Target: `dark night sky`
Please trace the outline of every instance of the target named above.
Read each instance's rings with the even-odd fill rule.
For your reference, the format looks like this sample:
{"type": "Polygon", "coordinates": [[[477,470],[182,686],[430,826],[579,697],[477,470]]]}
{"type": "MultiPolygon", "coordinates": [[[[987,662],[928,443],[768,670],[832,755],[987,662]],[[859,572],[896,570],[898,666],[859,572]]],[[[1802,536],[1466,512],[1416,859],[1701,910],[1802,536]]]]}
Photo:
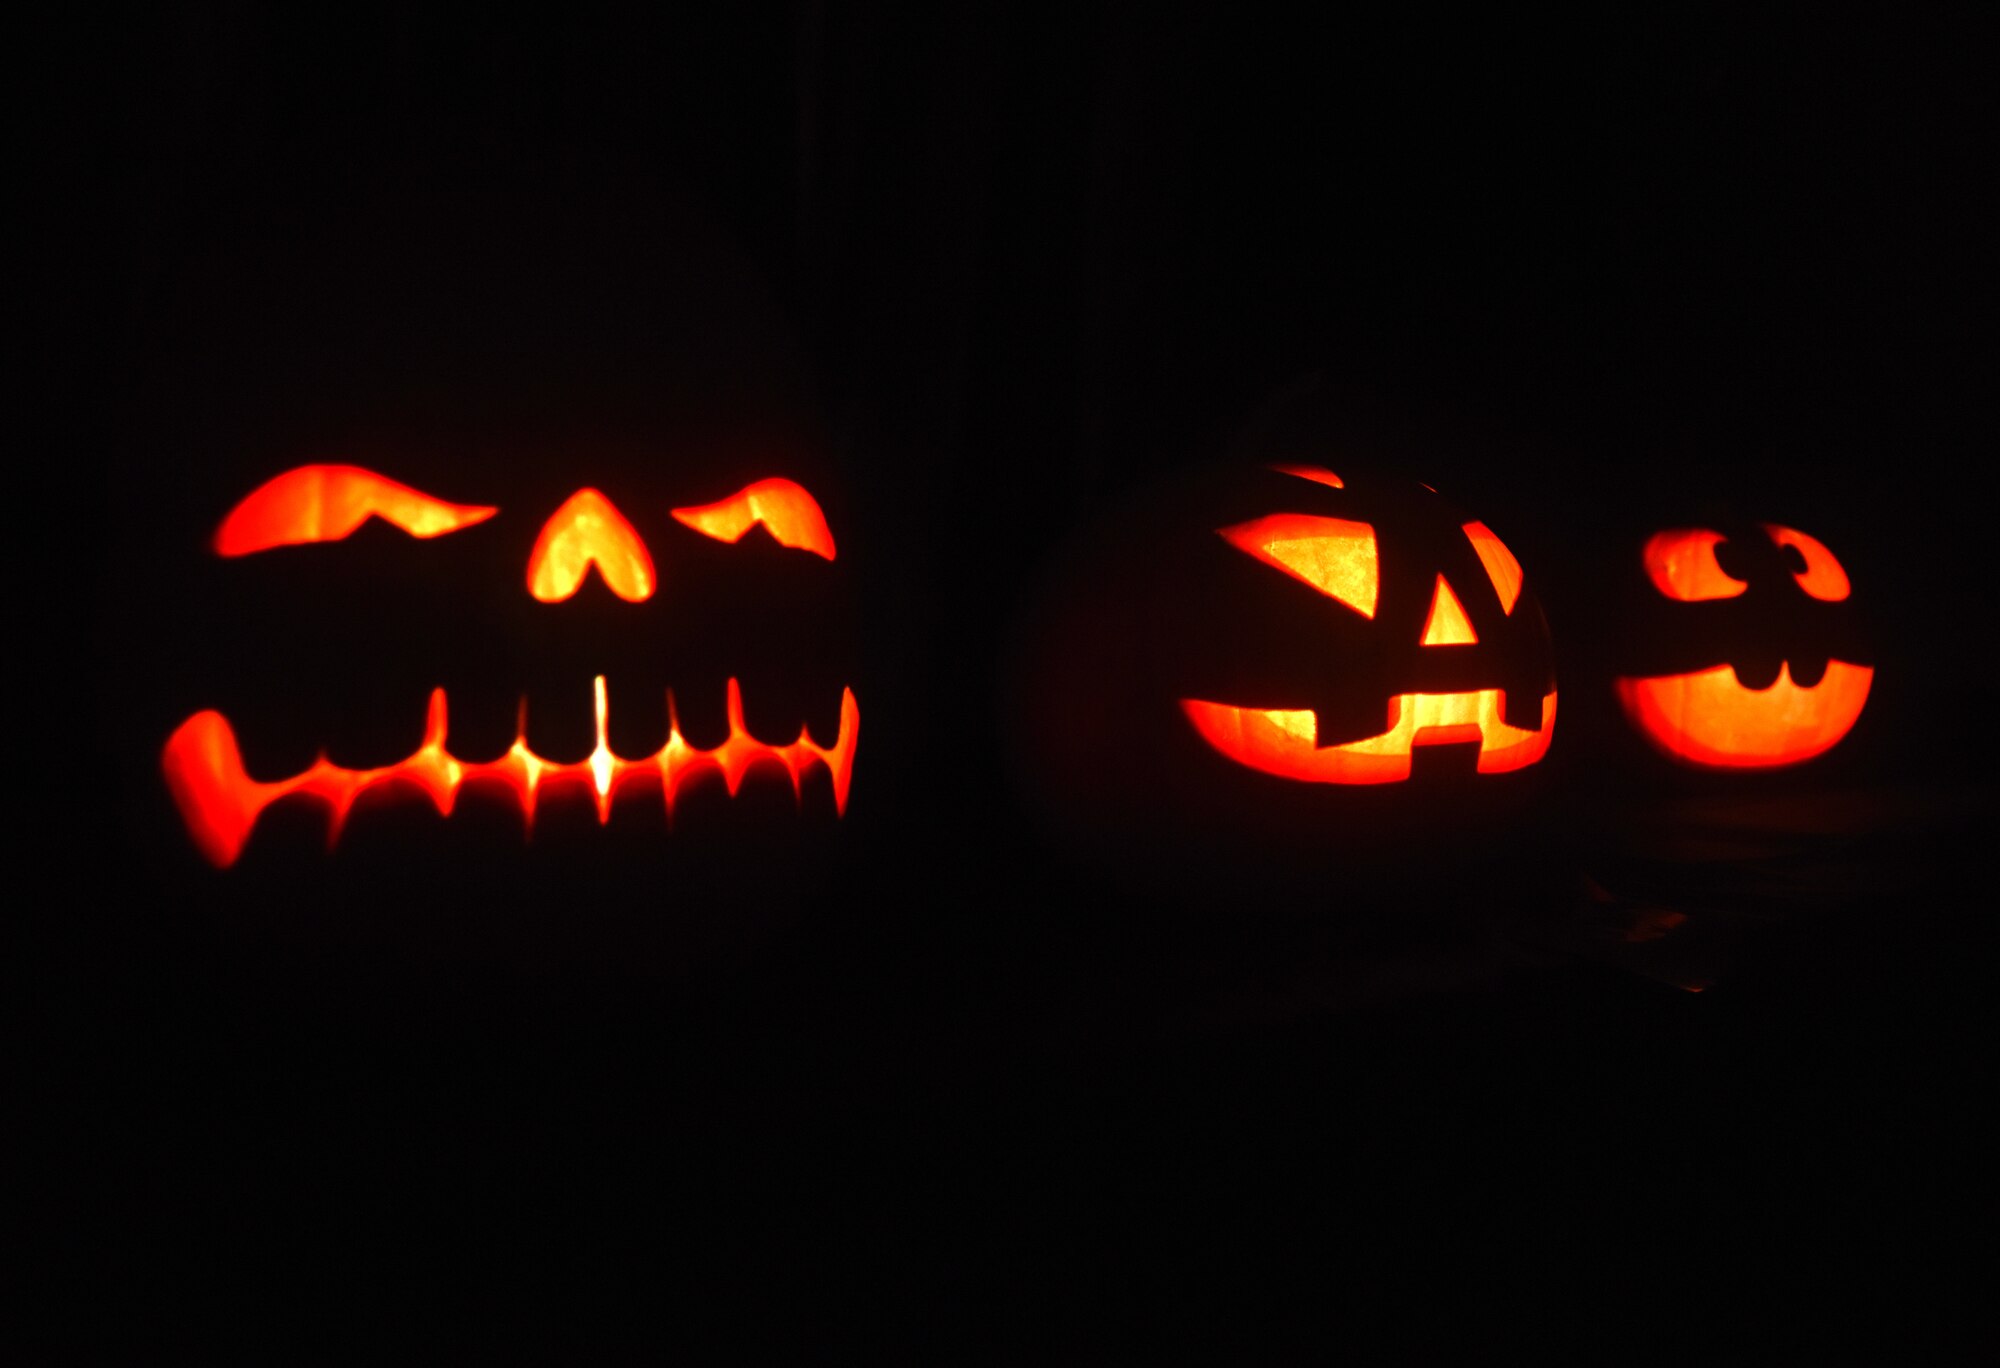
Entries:
{"type": "MultiPolygon", "coordinates": [[[[1958,907],[1983,877],[1963,854],[1986,802],[1976,723],[1997,701],[1983,623],[1994,365],[1991,47],[1936,16],[1718,16],[1619,6],[1582,21],[1335,7],[1310,19],[1194,5],[954,6],[912,18],[872,6],[746,4],[529,27],[341,7],[307,18],[218,5],[65,29],[51,45],[61,87],[28,124],[74,217],[42,353],[82,455],[59,476],[136,535],[165,491],[200,489],[237,455],[163,454],[158,395],[190,334],[289,357],[284,315],[247,338],[201,283],[251,258],[283,262],[329,224],[391,221],[413,194],[469,185],[564,218],[572,204],[695,207],[722,292],[752,280],[743,332],[791,367],[777,383],[840,475],[871,729],[843,887],[810,934],[677,999],[639,975],[514,991],[465,964],[365,966],[202,923],[200,901],[90,847],[85,915],[52,976],[43,1057],[79,1133],[65,1263],[211,1324],[261,1299],[288,1347],[307,1313],[380,1334],[343,1290],[366,1261],[444,1332],[505,1322],[503,1288],[569,1289],[532,1342],[574,1348],[579,1324],[680,1322],[664,1285],[714,1303],[710,1346],[817,1334],[819,1301],[1001,1357],[1069,1321],[1203,1330],[1240,1349],[1253,1327],[1282,1319],[1316,1342],[1368,1300],[1393,1334],[1450,1326],[1548,1342],[1639,1304],[1597,1347],[1620,1354],[1700,1344],[1726,1304],[1829,1332],[1828,1287],[1869,1288],[1903,1251],[1949,1248],[1971,1203],[1959,1098],[1986,1085],[1958,907]],[[1565,668],[1586,671],[1603,639],[1602,567],[1637,527],[1723,505],[1811,530],[1841,551],[1876,635],[1881,686],[1837,773],[1840,791],[1942,818],[1864,848],[1854,896],[1836,859],[1755,866],[1742,887],[1688,893],[1769,912],[1771,887],[1823,887],[1842,909],[1823,936],[1756,919],[1732,992],[1681,994],[1641,976],[1544,963],[1458,991],[1447,973],[1358,984],[1315,931],[1244,948],[1199,907],[1173,924],[1035,842],[1006,776],[1006,651],[1036,566],[1160,474],[1223,456],[1258,405],[1311,376],[1350,414],[1353,434],[1500,529],[1535,579],[1565,668]],[[230,981],[283,959],[302,995],[230,981]],[[1271,1252],[1302,1235],[1316,1254],[1295,1265],[1271,1252]]],[[[100,703],[145,686],[101,629],[100,703]]],[[[494,281],[495,330],[548,282],[494,281]]],[[[174,395],[181,416],[257,403],[221,390],[174,395]]],[[[1549,773],[1568,783],[1592,767],[1558,738],[1549,773]]]]}
{"type": "MultiPolygon", "coordinates": [[[[63,135],[88,152],[101,253],[71,317],[102,315],[117,363],[141,356],[177,280],[215,244],[465,174],[522,194],[567,175],[654,183],[701,201],[762,275],[803,342],[829,435],[854,477],[875,604],[901,637],[915,612],[944,650],[911,668],[978,674],[1026,566],[1151,472],[1217,456],[1257,403],[1317,374],[1459,501],[1506,529],[1556,584],[1589,576],[1564,550],[1638,508],[1721,499],[1812,527],[1849,554],[1919,688],[1910,716],[1991,697],[1974,645],[1952,630],[1987,449],[1991,221],[1979,208],[1991,102],[1967,43],[1946,24],[1905,16],[1828,25],[1622,13],[1580,23],[1368,14],[1257,21],[1199,7],[1008,8],[905,20],[862,9],[752,5],[717,16],[528,32],[361,13],[305,22],[214,8],[71,40],[97,96],[63,135]],[[987,550],[973,565],[950,552],[967,528],[987,550]]],[[[115,446],[144,448],[146,415],[111,404],[115,446]]],[[[1557,635],[1587,632],[1556,592],[1557,635]]]]}

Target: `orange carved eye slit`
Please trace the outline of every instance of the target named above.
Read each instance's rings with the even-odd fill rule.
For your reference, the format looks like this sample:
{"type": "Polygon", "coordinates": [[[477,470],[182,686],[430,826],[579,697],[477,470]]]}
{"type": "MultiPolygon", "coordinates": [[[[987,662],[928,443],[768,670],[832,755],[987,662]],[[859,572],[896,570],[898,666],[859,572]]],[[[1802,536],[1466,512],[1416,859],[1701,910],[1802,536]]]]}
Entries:
{"type": "Polygon", "coordinates": [[[801,485],[784,478],[759,480],[718,503],[674,509],[671,515],[685,525],[711,538],[732,543],[739,541],[755,524],[762,523],[781,546],[805,550],[832,562],[836,556],[835,541],[817,501],[801,485]]]}
{"type": "Polygon", "coordinates": [[[1488,574],[1501,601],[1503,612],[1511,614],[1520,596],[1524,577],[1520,564],[1507,547],[1482,521],[1465,523],[1463,528],[1488,574]]]}
{"type": "Polygon", "coordinates": [[[1218,530],[1218,534],[1240,550],[1279,569],[1372,619],[1379,599],[1380,578],[1376,536],[1372,526],[1364,522],[1297,514],[1276,514],[1218,530]]]}
{"type": "Polygon", "coordinates": [[[240,501],[225,517],[213,537],[213,550],[225,557],[239,557],[279,546],[342,540],[373,515],[418,538],[431,538],[472,526],[497,514],[498,508],[447,503],[366,469],[353,465],[318,464],[298,467],[271,479],[240,501]]]}
{"type": "Polygon", "coordinates": [[[1807,534],[1773,524],[1764,524],[1765,530],[1777,546],[1797,548],[1807,565],[1803,572],[1794,572],[1794,577],[1804,592],[1816,599],[1835,602],[1845,600],[1851,592],[1850,581],[1839,561],[1825,545],[1807,534]]]}
{"type": "Polygon", "coordinates": [[[1289,475],[1322,484],[1334,488],[1344,488],[1344,483],[1338,475],[1324,468],[1304,465],[1274,465],[1269,468],[1277,473],[1289,475]]]}
{"type": "Polygon", "coordinates": [[[651,554],[631,524],[604,495],[592,488],[578,490],[548,518],[530,554],[527,573],[528,592],[537,600],[549,603],[561,602],[575,595],[593,564],[612,593],[631,603],[649,599],[657,582],[651,554]]]}
{"type": "Polygon", "coordinates": [[[1725,574],[1716,558],[1715,547],[1725,539],[1721,534],[1703,529],[1678,529],[1659,532],[1649,539],[1642,552],[1642,563],[1659,593],[1679,601],[1700,601],[1739,596],[1747,590],[1748,583],[1725,574]]]}

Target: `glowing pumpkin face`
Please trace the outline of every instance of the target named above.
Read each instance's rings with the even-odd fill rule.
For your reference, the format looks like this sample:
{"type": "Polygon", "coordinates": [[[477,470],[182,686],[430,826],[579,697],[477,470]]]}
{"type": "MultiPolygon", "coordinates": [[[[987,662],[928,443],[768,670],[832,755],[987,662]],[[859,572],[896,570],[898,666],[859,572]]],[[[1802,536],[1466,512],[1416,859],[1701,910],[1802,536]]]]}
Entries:
{"type": "MultiPolygon", "coordinates": [[[[717,592],[727,559],[751,562],[766,588],[805,587],[838,551],[818,501],[800,482],[775,477],[756,480],[713,502],[665,507],[581,487],[547,510],[455,503],[356,465],[313,464],[290,469],[250,491],[223,516],[211,539],[215,571],[233,582],[215,598],[251,607],[260,637],[311,636],[324,624],[352,618],[351,596],[382,592],[380,577],[359,573],[344,586],[340,570],[362,572],[390,559],[411,578],[379,612],[384,626],[400,619],[403,636],[450,642],[478,636],[475,620],[504,621],[493,584],[469,584],[497,561],[520,553],[510,589],[525,617],[515,646],[476,641],[472,657],[496,664],[510,656],[523,663],[555,646],[565,615],[607,631],[605,642],[575,641],[579,680],[588,686],[589,748],[564,754],[529,742],[529,698],[519,698],[511,737],[456,737],[448,688],[441,683],[382,705],[409,709],[422,734],[406,755],[369,764],[321,753],[309,764],[262,780],[250,776],[228,713],[206,706],[180,721],[161,750],[161,768],[189,837],[212,864],[234,865],[267,809],[298,794],[326,807],[331,841],[363,793],[415,792],[448,817],[463,790],[478,788],[506,795],[531,829],[539,802],[556,793],[586,796],[602,825],[621,801],[661,802],[670,821],[678,794],[704,776],[715,776],[733,798],[754,766],[784,773],[796,799],[815,770],[826,774],[836,814],[846,809],[860,714],[851,686],[837,692],[837,721],[821,742],[803,722],[782,735],[748,721],[743,684],[733,671],[723,683],[696,665],[694,679],[718,690],[724,725],[684,729],[673,687],[647,688],[674,659],[691,665],[714,652],[692,650],[671,632],[677,594],[717,592]],[[296,570],[311,560],[307,581],[287,604],[281,562],[296,570]],[[663,662],[615,643],[622,636],[668,648],[663,662]],[[614,738],[614,708],[658,717],[654,728],[629,720],[614,738]],[[276,597],[245,592],[262,579],[281,588],[276,597]],[[609,687],[607,670],[635,688],[609,687]],[[374,521],[395,532],[368,535],[374,521]]],[[[823,597],[807,592],[788,613],[781,593],[726,625],[704,616],[725,657],[766,629],[812,650],[818,639],[803,621],[826,617],[823,597]]],[[[317,661],[317,676],[396,675],[441,659],[435,649],[378,653],[340,642],[338,629],[317,661]]],[[[737,664],[770,676],[771,651],[739,651],[737,664]]],[[[794,687],[774,687],[779,711],[792,703],[794,687]]],[[[477,690],[490,701],[496,681],[485,679],[477,690]]]]}
{"type": "Polygon", "coordinates": [[[1619,677],[1614,687],[1627,719],[1662,753],[1684,764],[1711,769],[1765,769],[1792,765],[1822,754],[1846,736],[1864,708],[1873,676],[1873,667],[1840,657],[1858,655],[1844,608],[1852,591],[1846,571],[1826,545],[1805,533],[1773,523],[1722,532],[1704,528],[1662,530],[1647,540],[1638,558],[1657,600],[1677,605],[1666,625],[1647,633],[1652,668],[1619,677]]]}
{"type": "Polygon", "coordinates": [[[1532,769],[1549,748],[1556,708],[1551,642],[1528,573],[1495,530],[1412,480],[1296,461],[1198,470],[1167,482],[1082,533],[1024,622],[1021,681],[1013,691],[1023,790],[1064,835],[1096,851],[1128,851],[1127,869],[1201,868],[1257,879],[1339,856],[1349,864],[1448,829],[1451,858],[1470,855],[1475,832],[1499,832],[1522,787],[1510,777],[1532,769]]]}
{"type": "MultiPolygon", "coordinates": [[[[1458,520],[1462,547],[1434,534],[1395,540],[1389,553],[1391,569],[1404,571],[1384,595],[1382,535],[1371,521],[1286,511],[1216,530],[1225,543],[1299,582],[1393,637],[1400,627],[1419,653],[1406,668],[1427,686],[1391,690],[1386,697],[1386,725],[1351,740],[1313,708],[1262,707],[1186,697],[1181,705],[1202,739],[1231,760],[1268,773],[1308,782],[1375,784],[1407,780],[1418,748],[1449,745],[1476,746],[1475,771],[1500,774],[1540,761],[1552,736],[1556,699],[1552,684],[1531,696],[1534,712],[1509,722],[1508,689],[1500,686],[1435,688],[1428,683],[1472,684],[1478,669],[1465,667],[1482,639],[1468,600],[1489,635],[1513,634],[1523,589],[1523,569],[1501,540],[1480,521],[1458,520]]],[[[1339,491],[1346,484],[1330,470],[1284,465],[1275,472],[1339,491]]],[[[1416,508],[1383,507],[1400,531],[1410,513],[1437,515],[1418,501],[1416,508]]]]}
{"type": "Polygon", "coordinates": [[[132,858],[125,906],[242,952],[317,960],[327,943],[368,948],[360,964],[504,962],[536,974],[559,962],[587,973],[672,972],[750,949],[828,892],[848,834],[860,709],[846,480],[828,450],[803,349],[754,263],[674,184],[595,162],[555,157],[530,182],[471,160],[362,177],[335,202],[260,187],[164,273],[134,353],[134,395],[106,447],[98,600],[97,751],[110,758],[132,858]]]}

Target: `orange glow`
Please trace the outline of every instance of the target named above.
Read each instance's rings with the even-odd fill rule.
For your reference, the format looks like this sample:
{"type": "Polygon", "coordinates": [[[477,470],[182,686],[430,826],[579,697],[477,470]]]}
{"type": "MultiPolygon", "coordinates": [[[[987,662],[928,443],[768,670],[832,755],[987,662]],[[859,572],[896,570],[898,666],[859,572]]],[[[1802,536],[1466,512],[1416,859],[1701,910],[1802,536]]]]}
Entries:
{"type": "Polygon", "coordinates": [[[1414,749],[1426,745],[1479,742],[1477,767],[1479,773],[1497,773],[1520,769],[1540,761],[1551,742],[1557,695],[1552,689],[1543,700],[1540,731],[1526,731],[1503,722],[1504,690],[1489,689],[1461,693],[1396,695],[1389,701],[1387,729],[1380,735],[1353,742],[1323,747],[1316,744],[1316,714],[1311,710],[1275,710],[1244,708],[1196,700],[1182,700],[1182,707],[1201,736],[1220,753],[1250,768],[1301,781],[1347,784],[1376,784],[1402,781],[1410,777],[1414,749]]]}
{"type": "Polygon", "coordinates": [[[1519,562],[1495,534],[1482,522],[1476,521],[1463,525],[1465,531],[1495,588],[1505,613],[1511,614],[1520,595],[1524,577],[1519,562]]]}
{"type": "Polygon", "coordinates": [[[228,513],[213,536],[213,549],[224,557],[237,557],[284,545],[334,541],[345,538],[371,516],[379,517],[417,538],[431,538],[468,527],[496,515],[497,507],[450,504],[358,466],[325,464],[298,467],[273,478],[244,498],[228,513]]]}
{"type": "Polygon", "coordinates": [[[1642,552],[1643,565],[1659,593],[1680,601],[1696,601],[1732,597],[1743,594],[1749,585],[1724,573],[1716,559],[1714,547],[1725,539],[1718,533],[1701,529],[1681,529],[1658,532],[1648,540],[1642,552]]]}
{"type": "Polygon", "coordinates": [[[1743,687],[1728,663],[1688,674],[1650,678],[1621,678],[1616,681],[1617,694],[1629,718],[1663,752],[1686,763],[1713,768],[1765,768],[1794,764],[1825,752],[1847,735],[1866,703],[1874,669],[1832,659],[1820,684],[1807,689],[1792,682],[1785,664],[1771,686],[1760,691],[1743,687]]]}
{"type": "Polygon", "coordinates": [[[1475,644],[1479,638],[1462,606],[1443,576],[1439,575],[1436,582],[1433,601],[1425,624],[1421,644],[1428,646],[1475,644]]]}
{"type": "Polygon", "coordinates": [[[832,562],[836,555],[834,540],[820,507],[811,494],[795,482],[780,477],[755,482],[725,500],[710,505],[673,509],[672,514],[677,520],[710,538],[735,543],[755,524],[762,523],[781,546],[809,551],[832,562]]]}
{"type": "Polygon", "coordinates": [[[633,527],[606,497],[593,488],[582,488],[565,501],[545,523],[530,554],[527,573],[528,590],[535,599],[549,603],[561,602],[575,595],[592,563],[613,593],[629,602],[643,601],[653,594],[657,578],[649,551],[633,527]]]}
{"type": "Polygon", "coordinates": [[[1323,468],[1303,465],[1275,465],[1270,467],[1273,471],[1316,482],[1334,488],[1344,488],[1344,484],[1338,475],[1323,468]]]}
{"type": "Polygon", "coordinates": [[[329,844],[334,843],[356,798],[366,789],[397,780],[416,785],[448,817],[463,783],[496,780],[515,794],[531,832],[539,789],[553,782],[582,782],[593,792],[601,824],[609,821],[613,795],[620,785],[645,772],[657,773],[670,822],[676,792],[704,766],[720,772],[732,797],[753,762],[773,759],[789,770],[796,794],[806,767],[819,762],[831,773],[837,810],[844,815],[858,733],[858,706],[851,688],[843,691],[838,738],[831,748],[816,744],[803,726],[797,741],[773,746],[748,735],[737,679],[727,683],[728,737],[713,751],[693,748],[680,734],[668,692],[669,737],[658,753],[636,761],[613,754],[606,741],[608,712],[604,678],[595,678],[596,744],[588,758],[566,765],[537,757],[524,743],[525,724],[507,753],[488,763],[463,763],[446,750],[447,720],[445,692],[438,688],[430,694],[423,742],[411,756],[391,766],[366,770],[346,769],[322,757],[300,775],[267,784],[246,774],[232,728],[223,714],[209,709],[187,718],[168,740],[161,759],[165,777],[191,837],[213,865],[227,867],[235,862],[263,810],[294,792],[310,794],[330,807],[329,844]]]}
{"type": "Polygon", "coordinates": [[[1811,597],[1826,601],[1842,601],[1851,593],[1850,581],[1839,561],[1825,545],[1807,534],[1777,525],[1765,524],[1765,529],[1776,545],[1797,547],[1804,559],[1807,567],[1804,572],[1794,572],[1794,576],[1802,589],[1811,597]]]}
{"type": "Polygon", "coordinates": [[[1379,597],[1379,570],[1375,531],[1368,523],[1296,514],[1275,514],[1217,531],[1230,544],[1302,581],[1372,619],[1379,597]]]}

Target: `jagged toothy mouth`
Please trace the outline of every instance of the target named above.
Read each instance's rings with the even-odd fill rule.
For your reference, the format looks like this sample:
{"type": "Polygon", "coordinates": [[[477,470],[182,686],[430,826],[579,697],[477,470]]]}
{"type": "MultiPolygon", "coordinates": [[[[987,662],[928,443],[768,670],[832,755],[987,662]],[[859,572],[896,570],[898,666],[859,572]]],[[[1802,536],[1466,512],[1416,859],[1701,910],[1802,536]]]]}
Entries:
{"type": "Polygon", "coordinates": [[[1478,743],[1477,771],[1497,774],[1539,762],[1551,742],[1557,695],[1552,689],[1543,698],[1540,730],[1527,731],[1504,722],[1505,691],[1489,689],[1456,693],[1394,695],[1388,705],[1388,726],[1380,735],[1329,746],[1317,745],[1317,717],[1313,710],[1256,709],[1190,699],[1182,700],[1182,708],[1204,741],[1229,758],[1259,771],[1310,782],[1369,784],[1395,782],[1410,778],[1414,749],[1428,745],[1478,743]]]}
{"type": "Polygon", "coordinates": [[[531,830],[539,791],[552,784],[582,784],[593,794],[600,822],[609,822],[613,796],[622,785],[644,778],[657,779],[670,820],[676,795],[698,772],[719,772],[733,798],[750,766],[761,761],[783,765],[797,794],[803,775],[812,764],[825,765],[831,776],[837,813],[845,813],[859,724],[858,706],[852,689],[843,689],[837,740],[828,748],[815,743],[803,726],[797,740],[777,746],[752,737],[745,724],[740,685],[734,677],[727,681],[728,737],[714,749],[696,749],[682,736],[668,691],[669,734],[655,754],[634,760],[612,753],[607,740],[608,702],[604,676],[594,679],[596,742],[588,757],[568,763],[545,760],[526,747],[524,726],[506,753],[489,762],[463,762],[445,749],[448,726],[445,690],[434,689],[429,698],[423,742],[408,758],[371,770],[345,768],[322,757],[300,774],[272,782],[255,781],[246,773],[233,729],[222,713],[209,709],[190,716],[172,734],[161,753],[164,775],[192,840],[217,868],[235,863],[264,809],[296,792],[311,795],[330,807],[329,845],[336,841],[354,800],[366,789],[396,781],[412,784],[428,795],[441,815],[449,816],[460,788],[470,781],[498,782],[515,796],[531,830]]]}

